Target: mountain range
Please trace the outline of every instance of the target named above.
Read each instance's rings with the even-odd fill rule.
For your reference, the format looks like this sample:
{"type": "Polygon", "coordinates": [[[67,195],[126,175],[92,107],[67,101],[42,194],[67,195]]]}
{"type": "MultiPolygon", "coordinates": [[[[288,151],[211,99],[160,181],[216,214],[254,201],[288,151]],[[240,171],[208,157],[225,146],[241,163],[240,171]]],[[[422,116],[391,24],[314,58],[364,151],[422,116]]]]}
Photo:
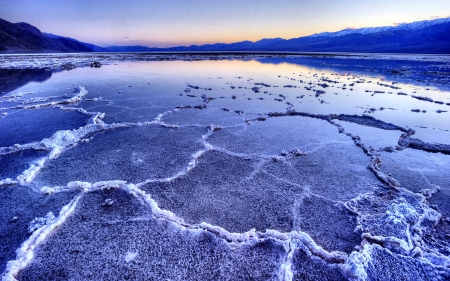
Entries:
{"type": "Polygon", "coordinates": [[[410,23],[401,23],[394,26],[370,27],[361,28],[357,29],[353,28],[348,28],[340,31],[334,32],[324,32],[307,36],[309,37],[313,37],[326,36],[333,37],[347,35],[353,33],[366,34],[370,34],[380,32],[406,30],[412,31],[425,28],[434,25],[450,22],[450,18],[439,18],[439,19],[419,21],[414,22],[410,23]]]}
{"type": "Polygon", "coordinates": [[[42,32],[38,29],[26,23],[18,23],[14,24],[0,19],[0,52],[112,52],[199,52],[258,51],[311,52],[351,52],[374,53],[416,53],[439,54],[450,54],[450,18],[440,18],[442,19],[429,20],[398,24],[394,26],[370,27],[355,29],[348,28],[337,32],[325,32],[292,39],[272,38],[266,38],[255,42],[249,41],[243,41],[229,44],[221,43],[173,47],[169,48],[154,48],[143,46],[118,46],[100,47],[93,44],[81,42],[72,38],[42,32]]]}
{"type": "Polygon", "coordinates": [[[45,36],[39,29],[27,23],[22,22],[14,24],[0,18],[0,52],[7,53],[30,53],[53,52],[92,52],[92,49],[76,41],[65,38],[53,38],[45,36]]]}

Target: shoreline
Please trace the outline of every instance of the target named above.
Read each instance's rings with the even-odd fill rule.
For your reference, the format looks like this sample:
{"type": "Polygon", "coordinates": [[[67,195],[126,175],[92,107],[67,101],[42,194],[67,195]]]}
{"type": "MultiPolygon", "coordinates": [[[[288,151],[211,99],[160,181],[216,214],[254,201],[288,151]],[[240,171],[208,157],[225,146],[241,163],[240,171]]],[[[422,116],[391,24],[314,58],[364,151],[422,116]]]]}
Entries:
{"type": "Polygon", "coordinates": [[[41,53],[19,54],[0,54],[0,69],[22,69],[27,68],[40,69],[44,68],[57,69],[64,68],[64,65],[69,63],[76,67],[90,66],[93,61],[99,61],[103,64],[108,64],[120,61],[171,61],[175,60],[182,61],[207,60],[249,60],[257,58],[287,58],[291,59],[300,58],[323,58],[346,59],[375,60],[388,60],[426,62],[445,63],[450,63],[450,55],[428,54],[393,54],[347,53],[313,53],[301,52],[297,53],[293,52],[171,52],[157,53],[153,52],[123,53],[96,53],[41,53]]]}

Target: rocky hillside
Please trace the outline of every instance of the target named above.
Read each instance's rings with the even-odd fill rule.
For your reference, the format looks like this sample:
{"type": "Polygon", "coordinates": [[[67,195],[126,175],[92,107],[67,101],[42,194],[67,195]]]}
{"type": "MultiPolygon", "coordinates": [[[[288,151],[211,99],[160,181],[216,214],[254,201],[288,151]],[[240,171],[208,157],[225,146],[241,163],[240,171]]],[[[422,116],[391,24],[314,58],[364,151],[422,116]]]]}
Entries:
{"type": "Polygon", "coordinates": [[[78,42],[64,38],[51,38],[45,35],[37,28],[27,23],[22,22],[14,24],[0,18],[0,53],[30,53],[53,52],[92,52],[92,49],[78,42]]]}

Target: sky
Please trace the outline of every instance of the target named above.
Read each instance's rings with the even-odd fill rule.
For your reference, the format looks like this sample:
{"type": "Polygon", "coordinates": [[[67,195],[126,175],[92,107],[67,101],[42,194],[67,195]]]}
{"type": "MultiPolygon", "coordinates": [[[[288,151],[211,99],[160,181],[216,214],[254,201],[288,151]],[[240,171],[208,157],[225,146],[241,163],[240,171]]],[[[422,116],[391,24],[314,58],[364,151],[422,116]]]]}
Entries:
{"type": "Polygon", "coordinates": [[[240,42],[246,40],[255,41],[265,38],[274,38],[278,37],[289,39],[327,31],[337,31],[347,28],[353,28],[395,25],[399,23],[450,17],[450,0],[375,0],[371,1],[361,0],[315,0],[311,1],[295,0],[225,0],[98,0],[0,0],[0,18],[12,22],[26,22],[37,27],[42,31],[72,38],[101,46],[124,45],[142,45],[152,47],[187,46],[197,44],[240,42]]]}

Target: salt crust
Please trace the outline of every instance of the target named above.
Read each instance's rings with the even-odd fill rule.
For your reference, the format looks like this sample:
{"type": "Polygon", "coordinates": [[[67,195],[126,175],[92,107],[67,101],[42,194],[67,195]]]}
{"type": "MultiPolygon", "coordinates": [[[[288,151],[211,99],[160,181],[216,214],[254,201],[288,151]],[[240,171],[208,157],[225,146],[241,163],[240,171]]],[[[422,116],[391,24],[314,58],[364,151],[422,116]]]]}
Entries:
{"type": "MultiPolygon", "coordinates": [[[[68,184],[64,187],[42,187],[40,192],[48,194],[76,189],[85,192],[107,189],[124,189],[150,207],[155,218],[169,221],[182,228],[193,231],[207,231],[228,242],[231,247],[238,247],[245,244],[259,243],[267,239],[271,239],[283,245],[287,254],[286,258],[280,268],[279,275],[280,280],[292,280],[293,274],[291,267],[296,245],[300,243],[308,248],[312,254],[330,263],[338,263],[351,280],[367,280],[366,268],[372,258],[371,254],[375,245],[369,243],[397,245],[396,251],[400,251],[402,255],[418,255],[421,260],[444,270],[450,266],[450,258],[428,249],[422,249],[416,238],[410,232],[411,228],[420,229],[421,222],[425,221],[437,223],[440,218],[440,214],[430,208],[424,208],[422,215],[406,204],[393,204],[390,211],[386,212],[391,223],[406,223],[414,225],[408,228],[408,237],[407,241],[394,237],[386,237],[363,232],[363,243],[359,251],[352,252],[350,256],[342,252],[328,252],[321,247],[306,233],[299,231],[293,231],[286,233],[268,229],[264,232],[257,232],[253,229],[243,233],[231,233],[224,229],[204,222],[199,224],[189,224],[170,211],[161,209],[151,197],[138,187],[142,184],[134,185],[119,180],[94,183],[75,181],[68,184]]],[[[90,124],[75,130],[58,131],[51,137],[39,142],[5,148],[0,149],[0,155],[8,154],[29,149],[49,150],[50,154],[31,166],[14,180],[9,178],[0,181],[0,186],[19,184],[26,185],[30,183],[45,164],[47,160],[56,158],[68,147],[75,145],[81,141],[89,141],[89,136],[96,132],[133,126],[139,126],[160,125],[165,127],[176,128],[176,126],[163,123],[161,120],[165,113],[158,115],[154,121],[141,123],[130,123],[104,124],[102,120],[104,113],[90,113],[84,110],[75,108],[82,113],[92,115],[90,124]]],[[[2,281],[9,281],[16,280],[17,273],[28,265],[33,258],[35,248],[39,245],[74,212],[77,203],[83,194],[76,196],[67,206],[63,207],[57,219],[50,215],[40,219],[44,222],[33,224],[33,234],[21,246],[17,251],[16,260],[9,261],[5,271],[2,275],[2,281]]],[[[363,149],[372,159],[369,168],[383,181],[392,188],[402,191],[406,191],[397,184],[396,180],[383,174],[379,168],[380,157],[356,138],[351,136],[355,140],[355,144],[363,149]]],[[[194,153],[186,169],[173,177],[161,180],[168,181],[188,172],[196,166],[198,158],[205,152],[214,148],[205,141],[213,129],[202,138],[205,149],[194,153]]],[[[88,92],[82,87],[77,87],[75,96],[62,102],[34,105],[29,108],[53,107],[80,102],[88,92]]],[[[135,259],[135,252],[124,258],[130,260],[135,259]]],[[[423,201],[427,200],[428,193],[424,191],[423,201]]],[[[437,192],[432,189],[431,193],[437,192]]]]}
{"type": "MultiPolygon", "coordinates": [[[[206,231],[226,241],[231,248],[235,248],[245,245],[259,243],[269,239],[284,246],[287,255],[280,267],[279,276],[280,280],[292,280],[293,276],[292,268],[292,259],[295,251],[300,245],[304,245],[311,253],[329,263],[338,264],[351,280],[367,280],[366,268],[372,260],[372,250],[376,244],[390,242],[399,244],[405,251],[402,255],[410,256],[407,252],[411,253],[414,247],[413,243],[392,237],[373,236],[368,233],[363,234],[364,239],[361,250],[352,252],[349,257],[346,253],[337,251],[331,252],[326,251],[320,246],[306,233],[299,231],[293,231],[285,233],[270,229],[260,233],[254,229],[243,233],[232,233],[220,227],[206,223],[194,224],[187,223],[171,211],[160,208],[150,195],[138,188],[141,185],[129,184],[123,181],[108,181],[93,183],[75,181],[70,183],[65,187],[55,187],[53,191],[73,190],[74,189],[81,190],[85,193],[99,190],[112,189],[123,189],[140,200],[144,204],[150,207],[155,219],[168,221],[185,230],[194,231],[206,231]],[[378,243],[372,244],[367,241],[375,241],[378,243]]],[[[20,270],[26,267],[32,260],[34,253],[34,249],[50,235],[54,229],[61,225],[74,210],[82,195],[78,195],[74,200],[63,208],[57,218],[35,230],[31,237],[23,243],[17,251],[17,256],[16,260],[8,262],[7,269],[2,277],[2,281],[12,281],[20,270]]],[[[395,220],[417,221],[420,217],[415,211],[404,204],[393,204],[391,214],[395,220]]],[[[437,253],[425,251],[420,260],[444,271],[450,264],[450,259],[437,253]]],[[[439,219],[434,212],[424,212],[422,217],[433,220],[439,219]]],[[[132,260],[135,256],[131,254],[124,259],[132,260]]]]}

